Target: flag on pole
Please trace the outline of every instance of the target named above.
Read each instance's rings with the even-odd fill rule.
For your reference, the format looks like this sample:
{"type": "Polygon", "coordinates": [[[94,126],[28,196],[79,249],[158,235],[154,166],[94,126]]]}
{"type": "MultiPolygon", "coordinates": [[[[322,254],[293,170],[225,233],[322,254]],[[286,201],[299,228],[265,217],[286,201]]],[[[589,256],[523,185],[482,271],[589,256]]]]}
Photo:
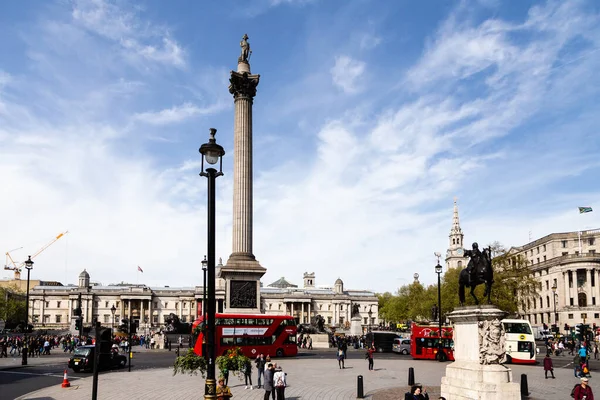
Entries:
{"type": "Polygon", "coordinates": [[[580,214],[585,213],[591,212],[593,211],[592,207],[578,207],[579,211],[580,214]]]}
{"type": "Polygon", "coordinates": [[[143,273],[143,271],[141,267],[139,266],[137,267],[138,271],[143,273]]]}

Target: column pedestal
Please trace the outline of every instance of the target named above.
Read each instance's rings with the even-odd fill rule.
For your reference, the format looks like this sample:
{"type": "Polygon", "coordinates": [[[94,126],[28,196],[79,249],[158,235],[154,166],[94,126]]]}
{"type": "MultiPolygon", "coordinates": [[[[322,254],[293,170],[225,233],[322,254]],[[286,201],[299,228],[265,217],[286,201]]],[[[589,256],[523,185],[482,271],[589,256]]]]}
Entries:
{"type": "Polygon", "coordinates": [[[505,317],[506,313],[491,305],[459,307],[447,316],[453,325],[454,351],[455,362],[448,365],[441,384],[441,395],[447,398],[455,399],[502,400],[521,400],[520,385],[514,382],[511,369],[499,363],[504,361],[504,345],[502,341],[500,346],[494,346],[494,338],[504,337],[504,330],[500,321],[505,317]],[[497,358],[490,349],[501,349],[496,352],[497,358]]]}

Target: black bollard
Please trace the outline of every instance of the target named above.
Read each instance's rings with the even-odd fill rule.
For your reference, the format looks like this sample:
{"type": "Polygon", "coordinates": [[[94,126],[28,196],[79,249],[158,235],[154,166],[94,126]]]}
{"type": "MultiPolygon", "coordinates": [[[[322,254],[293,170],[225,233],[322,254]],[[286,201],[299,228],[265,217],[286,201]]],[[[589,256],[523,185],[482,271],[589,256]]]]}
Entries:
{"type": "Polygon", "coordinates": [[[408,371],[408,386],[411,386],[415,384],[414,372],[414,368],[410,367],[408,371]]]}
{"type": "Polygon", "coordinates": [[[521,396],[524,397],[528,397],[529,395],[528,387],[527,376],[526,374],[521,374],[521,383],[520,387],[521,391],[521,396]]]}
{"type": "Polygon", "coordinates": [[[170,340],[169,339],[168,344],[169,351],[172,351],[172,344],[170,340]]]}
{"type": "Polygon", "coordinates": [[[360,374],[357,378],[357,398],[361,399],[364,398],[363,381],[363,376],[361,375],[360,374]]]}

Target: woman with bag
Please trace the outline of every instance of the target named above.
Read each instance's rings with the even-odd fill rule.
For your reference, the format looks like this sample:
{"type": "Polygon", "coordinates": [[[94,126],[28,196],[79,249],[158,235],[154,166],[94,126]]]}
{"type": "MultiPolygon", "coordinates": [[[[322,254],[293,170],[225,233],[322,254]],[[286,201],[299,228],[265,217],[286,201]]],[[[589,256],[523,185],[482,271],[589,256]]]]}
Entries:
{"type": "Polygon", "coordinates": [[[345,369],[344,362],[344,353],[342,349],[338,349],[337,351],[337,355],[338,363],[340,369],[345,369]]]}
{"type": "Polygon", "coordinates": [[[275,371],[273,379],[275,390],[277,396],[277,400],[285,400],[285,389],[287,385],[286,377],[287,373],[284,372],[280,366],[275,371]]]}

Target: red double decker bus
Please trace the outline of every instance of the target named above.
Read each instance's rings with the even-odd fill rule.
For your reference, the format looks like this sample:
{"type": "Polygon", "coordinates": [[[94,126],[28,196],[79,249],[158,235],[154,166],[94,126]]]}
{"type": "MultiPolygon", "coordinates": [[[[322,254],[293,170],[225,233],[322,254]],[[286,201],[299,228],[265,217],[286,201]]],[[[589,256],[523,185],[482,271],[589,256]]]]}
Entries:
{"type": "Polygon", "coordinates": [[[413,359],[432,359],[444,361],[449,360],[454,362],[454,357],[453,352],[454,348],[453,335],[453,329],[450,327],[442,327],[441,342],[442,340],[442,353],[439,352],[439,346],[440,340],[439,327],[436,325],[418,325],[413,322],[411,329],[411,355],[413,359]]]}
{"type": "MultiPolygon", "coordinates": [[[[215,352],[216,356],[226,354],[228,349],[239,347],[244,355],[253,358],[261,354],[280,357],[289,356],[296,356],[298,351],[296,340],[297,329],[295,319],[291,316],[282,315],[248,314],[221,314],[217,313],[215,323],[215,352]]],[[[197,355],[203,355],[204,332],[200,332],[195,343],[194,350],[197,355]]],[[[204,322],[202,314],[192,325],[192,332],[204,322]]]]}

